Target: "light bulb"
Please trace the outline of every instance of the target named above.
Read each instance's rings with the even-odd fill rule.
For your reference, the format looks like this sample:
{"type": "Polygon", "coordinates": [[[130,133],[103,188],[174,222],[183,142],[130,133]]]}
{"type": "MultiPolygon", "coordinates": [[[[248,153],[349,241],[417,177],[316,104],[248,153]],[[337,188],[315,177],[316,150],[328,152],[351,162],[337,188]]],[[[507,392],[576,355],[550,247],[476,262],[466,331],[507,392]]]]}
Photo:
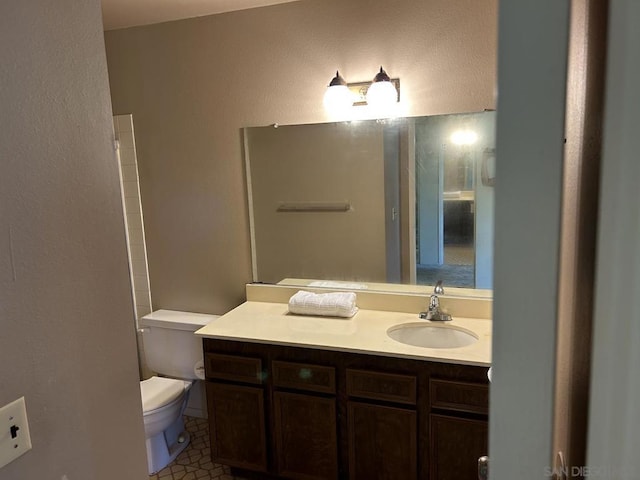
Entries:
{"type": "Polygon", "coordinates": [[[393,84],[389,81],[380,81],[372,84],[369,88],[366,96],[367,100],[367,104],[374,108],[388,107],[396,103],[397,96],[397,92],[393,84]]]}
{"type": "Polygon", "coordinates": [[[337,70],[336,75],[330,83],[324,95],[323,102],[325,109],[333,115],[341,115],[347,113],[351,108],[353,104],[353,97],[346,83],[337,70]]]}
{"type": "Polygon", "coordinates": [[[397,90],[384,70],[380,66],[380,72],[374,77],[373,82],[369,87],[366,95],[367,103],[373,110],[381,112],[388,111],[394,106],[397,101],[397,90]]]}
{"type": "Polygon", "coordinates": [[[325,93],[323,101],[324,106],[330,113],[338,113],[348,111],[351,107],[353,103],[351,93],[347,86],[339,85],[328,87],[325,93]]]}

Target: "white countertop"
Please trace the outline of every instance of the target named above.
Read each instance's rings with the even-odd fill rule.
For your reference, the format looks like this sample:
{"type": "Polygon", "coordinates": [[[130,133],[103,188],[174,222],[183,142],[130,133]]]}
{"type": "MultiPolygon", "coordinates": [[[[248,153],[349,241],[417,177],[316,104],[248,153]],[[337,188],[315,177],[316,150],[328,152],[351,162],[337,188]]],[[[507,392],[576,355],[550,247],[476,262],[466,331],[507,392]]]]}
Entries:
{"type": "Polygon", "coordinates": [[[248,301],[196,331],[196,335],[209,338],[302,347],[405,358],[459,364],[482,366],[491,366],[491,320],[455,317],[446,325],[459,327],[471,331],[479,340],[465,347],[447,349],[415,347],[398,342],[387,336],[388,329],[399,324],[423,321],[427,324],[434,323],[419,319],[417,313],[413,314],[397,312],[361,310],[352,318],[316,317],[288,314],[288,304],[248,301]]]}

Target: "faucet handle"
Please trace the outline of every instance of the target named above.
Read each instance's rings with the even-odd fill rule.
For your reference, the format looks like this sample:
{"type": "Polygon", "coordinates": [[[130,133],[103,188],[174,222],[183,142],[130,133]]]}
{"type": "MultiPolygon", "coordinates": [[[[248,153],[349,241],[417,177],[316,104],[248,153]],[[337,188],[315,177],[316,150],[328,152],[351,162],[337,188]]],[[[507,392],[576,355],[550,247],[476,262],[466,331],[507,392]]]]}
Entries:
{"type": "Polygon", "coordinates": [[[442,280],[438,280],[434,288],[434,294],[444,294],[444,289],[442,285],[442,280]]]}

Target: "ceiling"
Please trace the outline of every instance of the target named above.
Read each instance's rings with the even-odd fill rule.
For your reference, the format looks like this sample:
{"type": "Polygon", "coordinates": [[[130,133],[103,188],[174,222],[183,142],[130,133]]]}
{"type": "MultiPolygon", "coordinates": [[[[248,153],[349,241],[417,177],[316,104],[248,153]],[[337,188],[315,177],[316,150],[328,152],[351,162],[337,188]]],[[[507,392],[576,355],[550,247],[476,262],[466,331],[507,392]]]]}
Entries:
{"type": "Polygon", "coordinates": [[[105,30],[111,30],[188,18],[209,15],[232,11],[290,2],[298,0],[102,0],[103,23],[105,30]]]}

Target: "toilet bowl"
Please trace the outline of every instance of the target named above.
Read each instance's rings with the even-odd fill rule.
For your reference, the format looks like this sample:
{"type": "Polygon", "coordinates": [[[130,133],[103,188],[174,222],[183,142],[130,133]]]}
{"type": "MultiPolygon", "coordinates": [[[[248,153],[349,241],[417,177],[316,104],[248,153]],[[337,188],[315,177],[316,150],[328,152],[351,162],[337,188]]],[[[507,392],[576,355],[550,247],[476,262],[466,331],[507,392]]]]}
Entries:
{"type": "Polygon", "coordinates": [[[183,415],[193,382],[204,378],[203,369],[202,342],[194,332],[219,316],[164,310],[159,310],[141,318],[139,322],[143,336],[145,358],[150,369],[164,376],[154,376],[140,382],[149,475],[155,474],[174,460],[189,444],[189,436],[184,427],[183,415]]]}
{"type": "Polygon", "coordinates": [[[187,402],[191,383],[186,381],[155,376],[140,382],[144,424],[147,451],[148,469],[150,474],[156,473],[170,463],[185,449],[189,442],[189,436],[184,427],[182,414],[187,402]]]}

